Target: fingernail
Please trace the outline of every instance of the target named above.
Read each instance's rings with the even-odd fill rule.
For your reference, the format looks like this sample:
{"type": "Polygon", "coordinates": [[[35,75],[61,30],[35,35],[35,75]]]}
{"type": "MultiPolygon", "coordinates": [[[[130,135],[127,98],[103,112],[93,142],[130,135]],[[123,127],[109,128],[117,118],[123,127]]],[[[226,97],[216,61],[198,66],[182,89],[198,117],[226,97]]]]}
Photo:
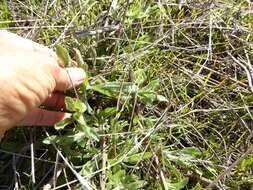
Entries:
{"type": "Polygon", "coordinates": [[[72,114],[70,113],[64,113],[64,115],[62,119],[63,120],[64,119],[71,118],[72,114]]]}
{"type": "Polygon", "coordinates": [[[86,76],[86,74],[83,69],[77,68],[66,68],[67,71],[71,79],[75,86],[76,85],[80,85],[82,83],[86,76]]]}

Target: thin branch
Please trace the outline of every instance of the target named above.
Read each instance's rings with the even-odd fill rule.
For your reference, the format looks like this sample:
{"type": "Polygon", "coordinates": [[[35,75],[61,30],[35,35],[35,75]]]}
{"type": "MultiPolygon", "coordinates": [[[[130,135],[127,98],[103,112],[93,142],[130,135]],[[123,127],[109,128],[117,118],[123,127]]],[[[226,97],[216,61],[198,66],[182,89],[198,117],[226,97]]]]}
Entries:
{"type": "Polygon", "coordinates": [[[165,176],[161,168],[160,163],[158,157],[155,153],[156,152],[152,151],[154,158],[155,156],[155,161],[159,171],[159,175],[161,179],[163,187],[164,190],[169,190],[165,177],[165,176]]]}
{"type": "Polygon", "coordinates": [[[253,86],[252,77],[251,73],[248,68],[237,59],[229,52],[228,51],[228,55],[239,65],[245,70],[247,76],[249,88],[250,88],[251,92],[253,92],[253,86]]]}
{"type": "Polygon", "coordinates": [[[207,64],[209,60],[212,60],[212,31],[213,21],[213,17],[214,16],[210,15],[209,26],[209,37],[208,50],[205,62],[203,63],[201,67],[197,73],[197,75],[199,75],[203,69],[206,64],[207,64]]]}
{"type": "Polygon", "coordinates": [[[34,159],[35,161],[34,156],[34,150],[33,135],[33,130],[32,127],[29,131],[30,135],[30,145],[31,161],[31,169],[32,183],[33,189],[35,184],[36,184],[35,174],[35,170],[34,159]]]}

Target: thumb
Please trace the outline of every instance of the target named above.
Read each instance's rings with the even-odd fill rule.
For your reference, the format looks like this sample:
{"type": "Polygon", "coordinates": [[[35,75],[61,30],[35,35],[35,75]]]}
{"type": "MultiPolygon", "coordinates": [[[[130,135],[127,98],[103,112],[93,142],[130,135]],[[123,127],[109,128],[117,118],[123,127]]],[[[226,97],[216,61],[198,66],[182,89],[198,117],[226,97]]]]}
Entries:
{"type": "Polygon", "coordinates": [[[76,86],[80,85],[86,77],[86,74],[83,69],[77,68],[71,67],[73,68],[60,68],[59,73],[58,72],[56,79],[55,77],[56,83],[55,91],[56,90],[63,91],[76,86]]]}

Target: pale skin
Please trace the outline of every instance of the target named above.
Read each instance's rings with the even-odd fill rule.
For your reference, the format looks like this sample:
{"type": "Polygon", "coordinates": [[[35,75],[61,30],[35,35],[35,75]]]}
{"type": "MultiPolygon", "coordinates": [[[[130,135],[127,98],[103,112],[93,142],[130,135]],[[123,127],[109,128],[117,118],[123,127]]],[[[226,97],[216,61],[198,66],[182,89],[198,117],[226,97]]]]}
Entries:
{"type": "Polygon", "coordinates": [[[62,110],[64,107],[64,100],[65,96],[62,92],[75,86],[80,85],[85,77],[85,74],[83,70],[78,68],[64,68],[58,58],[54,51],[44,46],[6,31],[0,30],[0,95],[0,139],[4,136],[5,131],[16,126],[46,126],[53,125],[67,117],[71,117],[69,113],[57,111],[50,111],[46,109],[62,110]],[[43,106],[43,109],[38,107],[43,106]]]}

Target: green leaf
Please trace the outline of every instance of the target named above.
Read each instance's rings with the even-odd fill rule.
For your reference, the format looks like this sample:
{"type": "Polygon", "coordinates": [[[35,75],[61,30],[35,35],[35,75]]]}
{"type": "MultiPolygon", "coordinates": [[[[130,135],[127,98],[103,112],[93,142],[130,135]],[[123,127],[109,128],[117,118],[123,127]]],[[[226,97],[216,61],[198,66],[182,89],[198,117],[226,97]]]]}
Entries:
{"type": "Polygon", "coordinates": [[[197,183],[195,187],[194,186],[193,190],[202,190],[203,189],[201,185],[198,183],[197,183]]]}
{"type": "Polygon", "coordinates": [[[99,116],[104,117],[102,118],[107,118],[113,115],[117,112],[117,108],[115,107],[108,107],[104,109],[105,110],[100,111],[99,116]]]}
{"type": "Polygon", "coordinates": [[[82,100],[72,98],[70,97],[66,97],[65,100],[66,107],[68,111],[74,112],[83,113],[85,112],[87,108],[85,104],[82,102],[80,101],[82,100]]]}
{"type": "Polygon", "coordinates": [[[197,148],[195,147],[185,147],[187,148],[183,148],[180,152],[181,154],[186,155],[190,155],[194,157],[198,157],[202,155],[201,151],[197,148]]]}
{"type": "Polygon", "coordinates": [[[113,176],[114,179],[113,180],[115,184],[120,183],[121,183],[121,179],[125,178],[123,177],[126,176],[126,171],[124,170],[120,170],[116,172],[113,176]]]}
{"type": "Polygon", "coordinates": [[[137,190],[142,188],[148,183],[144,180],[137,180],[137,181],[127,184],[126,183],[126,188],[130,190],[137,190]]]}
{"type": "Polygon", "coordinates": [[[173,190],[180,190],[184,188],[188,183],[189,179],[188,181],[188,178],[182,178],[184,179],[180,179],[180,181],[175,183],[167,182],[167,185],[168,189],[173,190]]]}
{"type": "Polygon", "coordinates": [[[99,137],[95,130],[89,127],[85,127],[84,130],[85,133],[88,138],[92,138],[96,141],[99,141],[99,137]]]}
{"type": "Polygon", "coordinates": [[[79,132],[73,135],[73,140],[74,142],[78,142],[84,139],[86,136],[85,132],[79,132]]]}
{"type": "Polygon", "coordinates": [[[90,90],[91,89],[102,94],[106,96],[117,98],[121,90],[121,96],[125,97],[128,96],[133,93],[136,93],[138,89],[138,87],[132,83],[128,82],[107,82],[105,83],[95,84],[91,86],[90,85],[90,90]]]}
{"type": "Polygon", "coordinates": [[[85,176],[89,175],[95,171],[97,166],[96,160],[90,160],[86,162],[82,167],[81,171],[80,172],[79,171],[80,175],[85,176]]]}
{"type": "Polygon", "coordinates": [[[84,133],[87,138],[92,138],[97,141],[99,141],[99,137],[95,130],[87,125],[86,121],[85,120],[84,116],[79,113],[75,113],[74,115],[73,113],[73,118],[75,119],[77,123],[76,128],[77,129],[82,132],[84,133]]]}
{"type": "Polygon", "coordinates": [[[142,160],[148,159],[152,157],[152,153],[148,152],[144,152],[146,153],[140,153],[134,154],[128,157],[125,161],[131,163],[136,163],[142,160]]]}
{"type": "Polygon", "coordinates": [[[65,99],[66,109],[69,111],[75,112],[75,103],[74,99],[70,98],[71,97],[66,97],[65,99]]]}
{"type": "Polygon", "coordinates": [[[144,87],[139,91],[144,92],[151,92],[152,90],[152,92],[156,91],[159,87],[160,83],[159,80],[151,80],[153,81],[149,82],[149,84],[144,87]]]}
{"type": "Polygon", "coordinates": [[[82,57],[81,53],[78,49],[74,48],[75,54],[75,58],[79,66],[81,66],[87,73],[88,69],[88,66],[84,61],[82,57]]]}
{"type": "Polygon", "coordinates": [[[139,90],[138,95],[138,96],[142,102],[151,104],[152,103],[156,100],[158,99],[156,98],[163,98],[160,96],[161,97],[157,97],[157,92],[156,92],[159,86],[159,80],[154,80],[152,81],[147,85],[139,90]]]}
{"type": "Polygon", "coordinates": [[[56,130],[60,130],[65,128],[65,127],[73,122],[73,119],[71,118],[67,118],[63,120],[54,125],[54,127],[56,130]]]}
{"type": "Polygon", "coordinates": [[[67,135],[59,136],[57,136],[56,141],[58,144],[64,145],[68,145],[72,144],[76,141],[77,141],[75,138],[76,133],[75,135],[71,134],[69,135],[68,133],[67,135]]]}
{"type": "Polygon", "coordinates": [[[156,93],[151,91],[152,92],[145,91],[146,92],[141,91],[143,92],[139,92],[138,95],[138,96],[142,102],[151,104],[152,103],[155,101],[157,96],[156,97],[156,93]]]}
{"type": "Polygon", "coordinates": [[[242,170],[246,170],[246,169],[251,167],[252,165],[253,167],[253,154],[252,154],[247,157],[249,158],[244,159],[241,163],[241,168],[242,170]]]}
{"type": "Polygon", "coordinates": [[[60,45],[56,45],[55,48],[56,46],[56,52],[58,57],[64,65],[66,67],[70,66],[71,64],[71,59],[70,57],[67,49],[60,45]]]}
{"type": "Polygon", "coordinates": [[[53,141],[54,143],[57,137],[56,135],[51,135],[53,136],[50,136],[46,138],[42,141],[44,144],[49,144],[47,145],[52,144],[53,141]]]}
{"type": "Polygon", "coordinates": [[[72,116],[76,122],[77,122],[82,125],[87,126],[87,124],[82,113],[74,113],[72,116]]]}
{"type": "Polygon", "coordinates": [[[146,74],[145,73],[144,69],[138,69],[138,70],[134,72],[135,78],[136,81],[135,81],[139,86],[143,84],[147,78],[146,74]]]}
{"type": "Polygon", "coordinates": [[[195,160],[202,155],[201,151],[198,148],[194,147],[186,147],[186,148],[179,150],[172,151],[164,150],[165,156],[168,160],[177,162],[179,164],[184,165],[190,167],[195,160]]]}

